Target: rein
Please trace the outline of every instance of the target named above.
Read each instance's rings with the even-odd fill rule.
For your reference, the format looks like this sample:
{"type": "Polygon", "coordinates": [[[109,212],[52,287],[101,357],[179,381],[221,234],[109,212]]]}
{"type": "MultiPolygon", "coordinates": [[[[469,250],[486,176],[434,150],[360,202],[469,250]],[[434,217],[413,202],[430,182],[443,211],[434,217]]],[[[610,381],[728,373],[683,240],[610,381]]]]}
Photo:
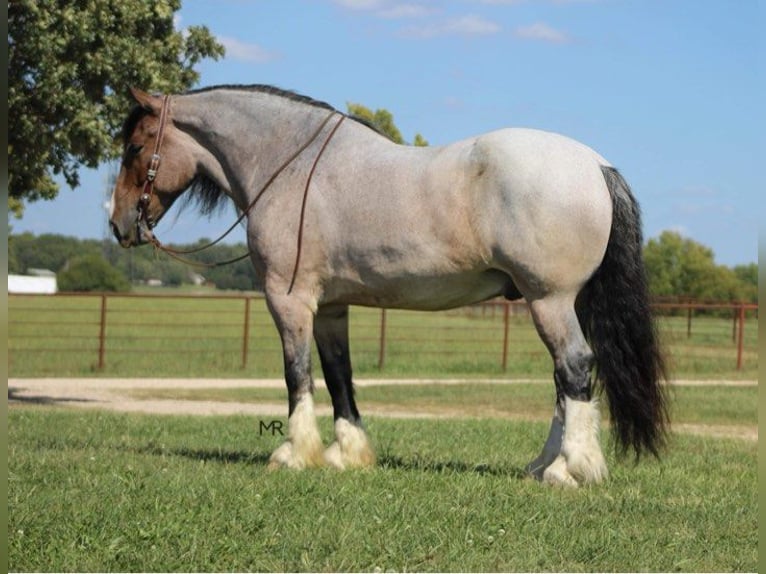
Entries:
{"type": "Polygon", "coordinates": [[[252,254],[251,250],[240,256],[228,260],[211,263],[207,263],[190,260],[182,256],[202,251],[215,245],[221,241],[232,231],[251,213],[258,201],[283,171],[296,159],[317,139],[334,115],[341,114],[340,118],[325,139],[315,158],[305,184],[302,201],[297,242],[296,259],[288,294],[292,291],[296,278],[302,249],[303,229],[308,192],[315,171],[321,157],[346,116],[340,112],[334,111],[329,114],[312,134],[310,138],[285,160],[261,188],[234,223],[221,235],[213,241],[202,246],[186,250],[181,250],[163,245],[151,231],[153,223],[148,216],[147,209],[153,194],[154,183],[160,162],[160,150],[167,120],[167,110],[168,96],[164,95],[161,109],[159,129],[143,192],[139,199],[137,224],[140,234],[142,224],[147,227],[143,234],[156,249],[185,264],[202,268],[214,268],[234,263],[243,260],[252,254]]]}

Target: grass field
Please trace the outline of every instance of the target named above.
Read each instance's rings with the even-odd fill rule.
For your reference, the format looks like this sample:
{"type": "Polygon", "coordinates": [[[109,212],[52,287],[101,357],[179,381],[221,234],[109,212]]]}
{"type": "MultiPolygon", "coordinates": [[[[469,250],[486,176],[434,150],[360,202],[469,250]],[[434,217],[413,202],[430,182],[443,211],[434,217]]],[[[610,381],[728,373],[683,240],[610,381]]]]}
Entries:
{"type": "MultiPolygon", "coordinates": [[[[100,296],[14,297],[9,298],[9,375],[15,377],[60,376],[184,376],[265,377],[282,376],[282,360],[279,339],[262,299],[251,299],[248,314],[244,298],[182,297],[110,297],[104,310],[102,369],[99,365],[102,308],[100,296]]],[[[351,312],[351,349],[355,373],[362,376],[495,377],[550,377],[552,363],[522,306],[509,319],[506,370],[502,368],[504,341],[503,313],[500,308],[476,307],[438,313],[388,311],[386,317],[386,344],[380,371],[381,310],[354,307],[351,312]]],[[[664,317],[659,323],[673,378],[757,379],[757,322],[749,312],[744,331],[743,370],[736,371],[736,353],[731,317],[695,316],[688,337],[686,317],[664,317]]]]}
{"type": "MultiPolygon", "coordinates": [[[[488,383],[468,383],[464,384],[373,385],[356,387],[356,398],[362,414],[368,409],[414,412],[464,418],[520,418],[530,420],[549,420],[555,398],[553,384],[522,383],[509,385],[488,383]]],[[[758,426],[757,402],[759,389],[755,386],[741,387],[707,386],[674,387],[668,391],[671,419],[676,424],[689,424],[758,426]]],[[[286,404],[287,394],[285,389],[255,388],[215,388],[191,389],[163,388],[159,382],[157,387],[131,390],[125,393],[136,399],[172,399],[192,401],[218,401],[242,403],[261,403],[268,402],[286,404]]],[[[314,395],[316,404],[330,406],[329,392],[319,387],[314,395]]],[[[607,405],[602,401],[602,420],[608,421],[607,405]]]]}
{"type": "MultiPolygon", "coordinates": [[[[545,487],[523,477],[522,467],[539,451],[548,427],[543,423],[504,419],[411,420],[368,418],[367,426],[380,458],[377,469],[342,473],[327,470],[266,472],[265,462],[282,437],[259,434],[257,421],[249,417],[202,417],[127,415],[56,407],[16,406],[9,409],[9,570],[14,571],[690,571],[757,571],[757,444],[751,441],[675,435],[663,460],[616,461],[607,449],[611,476],[604,485],[572,491],[545,487]]],[[[717,388],[711,396],[699,389],[680,389],[686,420],[725,422],[758,420],[753,388],[717,388]]],[[[419,387],[395,389],[401,401],[411,406],[427,404],[419,387]]],[[[366,389],[364,401],[394,402],[382,389],[366,389]]],[[[463,388],[449,388],[454,403],[473,405],[463,388]]],[[[530,387],[519,392],[519,402],[530,406],[540,399],[530,387]]],[[[331,419],[319,419],[325,442],[331,440],[331,419]]],[[[475,401],[489,401],[486,388],[475,401]]],[[[497,392],[513,394],[515,386],[497,392]]]]}
{"type": "MultiPolygon", "coordinates": [[[[663,460],[617,461],[607,447],[611,476],[604,485],[572,491],[544,487],[523,477],[523,466],[539,452],[546,435],[553,397],[552,385],[461,384],[359,387],[361,412],[402,409],[440,415],[432,420],[365,418],[380,461],[374,470],[340,473],[327,470],[266,472],[265,462],[282,437],[259,433],[258,418],[131,415],[54,406],[14,405],[9,408],[8,542],[10,571],[757,571],[757,442],[676,433],[663,460]]],[[[244,299],[108,299],[103,369],[98,369],[101,300],[97,297],[9,298],[9,376],[282,376],[278,337],[261,301],[251,301],[246,369],[243,365],[244,299]]],[[[380,311],[354,307],[351,322],[353,360],[357,376],[500,377],[550,378],[551,362],[525,314],[509,318],[508,370],[502,370],[503,316],[475,309],[444,313],[388,312],[385,368],[379,372],[380,311]]],[[[696,316],[688,338],[686,317],[662,318],[661,331],[676,379],[757,379],[757,324],[750,316],[745,325],[744,370],[736,371],[731,319],[696,316]]],[[[757,387],[673,387],[672,415],[675,425],[757,426],[757,387]]],[[[285,391],[268,389],[199,389],[184,391],[159,388],[132,392],[135,397],[248,402],[285,402],[285,391]]],[[[325,417],[319,421],[326,444],[332,439],[332,421],[325,417]]],[[[323,388],[316,394],[319,404],[329,404],[323,388]]]]}

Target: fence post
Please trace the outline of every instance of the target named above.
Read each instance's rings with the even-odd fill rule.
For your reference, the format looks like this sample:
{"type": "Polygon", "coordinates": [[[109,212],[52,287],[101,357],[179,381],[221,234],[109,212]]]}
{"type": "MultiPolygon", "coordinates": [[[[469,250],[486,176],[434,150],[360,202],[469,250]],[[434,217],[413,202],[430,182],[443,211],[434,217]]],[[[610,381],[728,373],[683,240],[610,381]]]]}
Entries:
{"type": "Polygon", "coordinates": [[[506,300],[503,303],[503,313],[504,335],[503,340],[502,363],[502,367],[503,373],[507,371],[508,348],[509,332],[509,316],[510,302],[506,300]]]}
{"type": "Polygon", "coordinates": [[[106,294],[102,294],[101,297],[100,320],[99,342],[98,361],[98,369],[103,370],[105,363],[105,350],[106,328],[107,298],[106,294]]]}
{"type": "Polygon", "coordinates": [[[242,369],[246,369],[248,360],[249,340],[250,314],[251,300],[249,296],[245,296],[244,323],[243,341],[242,350],[242,369]]]}
{"type": "Polygon", "coordinates": [[[687,313],[687,338],[691,338],[692,334],[692,318],[693,310],[690,302],[687,313]]]}
{"type": "Polygon", "coordinates": [[[386,348],[386,309],[382,307],[381,311],[380,330],[379,347],[378,368],[379,372],[383,370],[385,364],[386,348]]]}
{"type": "Polygon", "coordinates": [[[745,307],[744,303],[740,303],[738,317],[739,322],[738,327],[737,355],[737,364],[736,369],[741,371],[742,365],[742,359],[744,340],[744,329],[745,311],[745,307]]]}

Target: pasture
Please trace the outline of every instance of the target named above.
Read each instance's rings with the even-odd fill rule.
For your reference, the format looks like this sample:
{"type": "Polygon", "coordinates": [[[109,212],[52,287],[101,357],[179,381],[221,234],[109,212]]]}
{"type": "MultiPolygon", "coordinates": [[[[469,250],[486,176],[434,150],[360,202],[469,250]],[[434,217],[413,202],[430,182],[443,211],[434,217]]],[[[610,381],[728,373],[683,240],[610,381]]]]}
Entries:
{"type": "MultiPolygon", "coordinates": [[[[53,297],[9,296],[9,373],[10,377],[81,376],[281,377],[283,368],[279,337],[261,297],[128,296],[62,295],[53,297]]],[[[351,352],[354,371],[358,376],[411,377],[522,377],[550,379],[553,364],[522,303],[511,305],[506,319],[502,305],[486,304],[438,313],[390,310],[383,316],[378,309],[352,307],[350,317],[351,352]]],[[[674,312],[671,308],[659,323],[660,331],[674,379],[756,379],[758,365],[757,342],[757,321],[752,311],[748,311],[743,330],[742,370],[736,370],[737,349],[731,311],[696,311],[691,324],[685,310],[674,312]]],[[[314,365],[319,365],[315,350],[314,365]]]]}
{"type": "MultiPolygon", "coordinates": [[[[573,491],[546,487],[523,477],[522,467],[538,452],[546,433],[552,390],[547,385],[478,383],[461,385],[364,386],[358,390],[361,409],[418,411],[437,417],[427,420],[367,416],[367,425],[378,455],[377,469],[341,473],[329,470],[267,472],[265,462],[283,437],[260,429],[258,417],[208,417],[125,414],[72,408],[65,403],[13,403],[9,410],[9,569],[15,571],[588,571],[757,571],[757,442],[675,432],[663,460],[615,461],[606,429],[602,432],[611,473],[605,485],[573,491]]],[[[686,425],[757,426],[757,387],[674,387],[673,416],[679,431],[686,425]]],[[[267,389],[199,389],[182,394],[184,399],[253,402],[284,401],[284,392],[267,389]]],[[[134,391],[134,398],[163,398],[169,389],[134,391]]],[[[319,418],[325,442],[333,436],[330,417],[319,418]]]]}

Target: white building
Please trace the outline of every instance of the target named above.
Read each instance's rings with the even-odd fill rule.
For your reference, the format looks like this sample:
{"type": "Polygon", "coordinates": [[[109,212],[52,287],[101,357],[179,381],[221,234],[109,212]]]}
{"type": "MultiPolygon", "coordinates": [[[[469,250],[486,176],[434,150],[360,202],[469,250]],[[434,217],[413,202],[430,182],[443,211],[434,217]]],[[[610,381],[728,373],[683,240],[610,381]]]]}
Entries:
{"type": "Polygon", "coordinates": [[[55,274],[51,276],[39,276],[17,275],[8,274],[8,293],[31,294],[52,294],[57,292],[57,282],[55,274]]]}

